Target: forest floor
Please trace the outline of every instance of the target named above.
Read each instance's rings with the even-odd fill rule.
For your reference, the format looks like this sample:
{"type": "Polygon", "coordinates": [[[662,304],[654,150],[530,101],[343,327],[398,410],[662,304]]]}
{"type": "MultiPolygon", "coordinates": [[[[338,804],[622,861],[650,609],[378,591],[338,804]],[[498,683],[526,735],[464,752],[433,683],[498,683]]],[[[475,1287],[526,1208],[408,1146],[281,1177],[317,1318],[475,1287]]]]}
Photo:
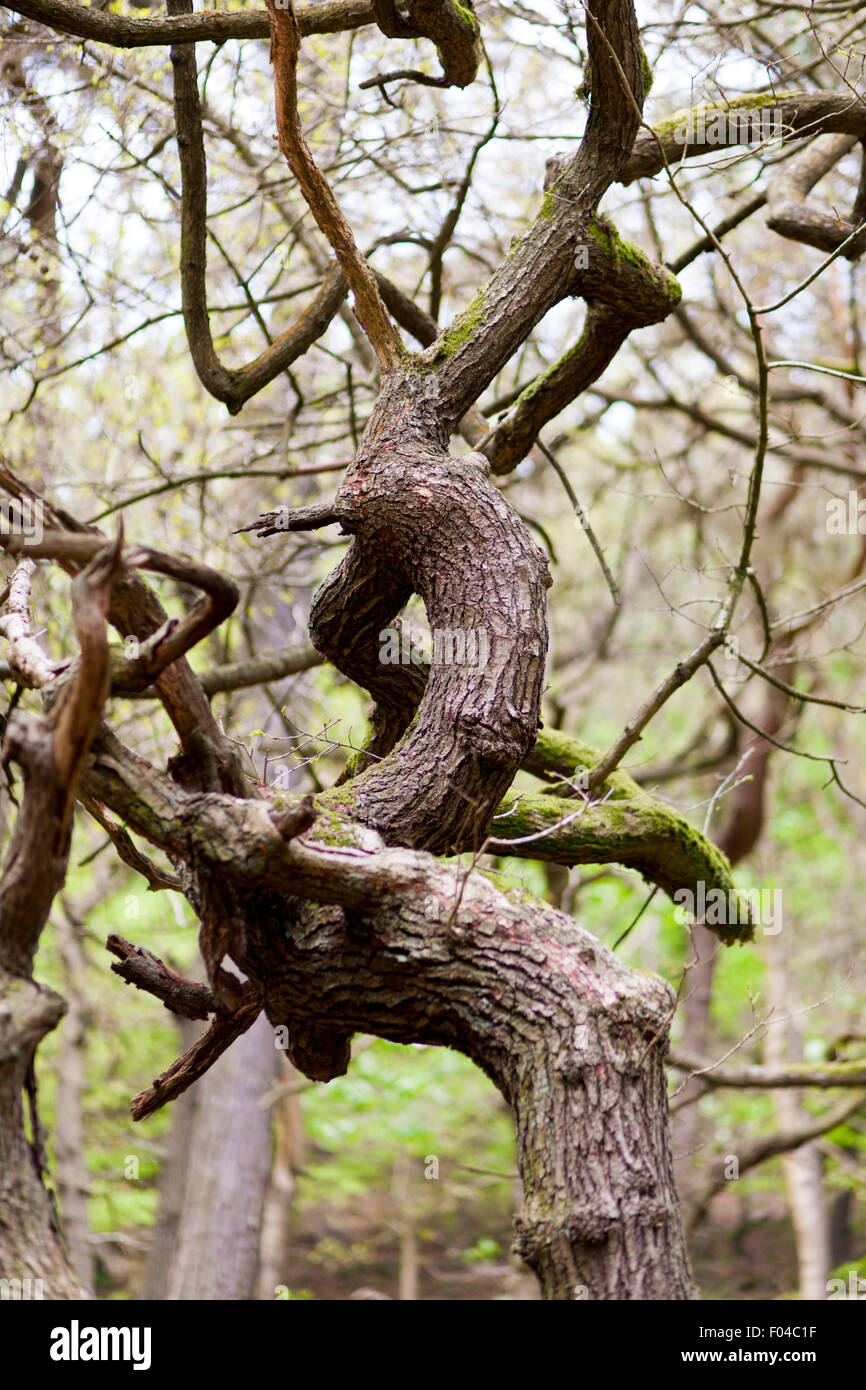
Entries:
{"type": "MultiPolygon", "coordinates": [[[[445,1232],[419,1226],[413,1241],[365,1217],[361,1200],[349,1209],[321,1205],[305,1210],[297,1224],[285,1276],[294,1297],[339,1301],[354,1298],[398,1298],[402,1260],[417,1264],[417,1298],[421,1301],[531,1300],[537,1297],[534,1277],[509,1262],[510,1224],[502,1220],[500,1230],[479,1224],[471,1206],[460,1211],[445,1232]],[[495,1242],[499,1253],[490,1260],[475,1259],[474,1252],[484,1250],[486,1242],[495,1242]]],[[[691,1244],[693,1270],[703,1299],[710,1301],[746,1301],[790,1298],[796,1282],[796,1257],[793,1236],[783,1201],[773,1193],[753,1194],[746,1202],[725,1193],[714,1203],[709,1217],[695,1234],[691,1244]]],[[[864,1220],[852,1240],[857,1250],[866,1245],[864,1220]]]]}
{"type": "MultiPolygon", "coordinates": [[[[398,1229],[387,1194],[371,1191],[340,1204],[314,1203],[297,1211],[281,1278],[292,1300],[343,1301],[373,1299],[398,1299],[402,1296],[420,1301],[536,1301],[540,1295],[533,1275],[510,1258],[511,1218],[501,1202],[463,1202],[446,1214],[428,1212],[407,1229],[398,1229]]],[[[730,1302],[792,1299],[796,1280],[796,1255],[793,1236],[783,1199],[773,1192],[740,1195],[721,1193],[690,1243],[693,1272],[703,1300],[730,1302]]],[[[102,1251],[99,1297],[136,1299],[143,1280],[144,1250],[140,1239],[135,1250],[102,1251]]],[[[848,1236],[848,1249],[836,1263],[854,1262],[866,1248],[866,1210],[858,1209],[848,1236]]]]}

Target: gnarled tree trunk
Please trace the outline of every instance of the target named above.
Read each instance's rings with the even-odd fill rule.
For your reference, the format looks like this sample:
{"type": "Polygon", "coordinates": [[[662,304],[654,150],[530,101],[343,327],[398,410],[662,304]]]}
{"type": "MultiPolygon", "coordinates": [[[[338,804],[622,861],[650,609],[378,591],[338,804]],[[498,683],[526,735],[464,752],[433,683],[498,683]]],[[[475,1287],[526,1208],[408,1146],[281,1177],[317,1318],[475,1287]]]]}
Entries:
{"type": "MultiPolygon", "coordinates": [[[[215,1016],[207,1033],[133,1105],[138,1118],[182,1092],[234,1040],[236,1067],[262,1039],[252,1026],[259,1011],[286,1033],[288,1057],[309,1078],[327,1080],[346,1071],[354,1032],[458,1048],[491,1077],[513,1110],[523,1191],[516,1245],[550,1299],[685,1299],[694,1296],[672,1172],[664,1059],[674,995],[664,981],[629,969],[568,917],[514,889],[502,891],[474,866],[487,841],[523,854],[542,841],[560,863],[621,859],[670,891],[712,878],[730,887],[729,865],[685,820],[643,794],[615,767],[642,724],[590,775],[590,795],[574,803],[567,780],[558,793],[502,803],[519,768],[532,765],[546,781],[574,773],[538,741],[546,646],[547,559],[489,476],[512,468],[544,423],[606,367],[632,329],[665,319],[681,297],[675,278],[623,243],[596,207],[628,162],[649,80],[631,0],[592,0],[587,34],[592,100],[585,136],[553,184],[538,215],[464,313],[414,357],[401,344],[374,277],[302,135],[297,108],[298,25],[293,10],[268,0],[280,147],[340,266],[323,284],[322,300],[334,314],[348,286],[381,368],[381,387],[358,450],[334,501],[288,517],[286,530],[339,522],[352,537],[346,557],[315,596],[309,625],[316,648],[376,700],[371,743],[338,786],[312,800],[280,796],[245,775],[236,749],[217,723],[185,654],[230,614],[239,597],[233,582],[197,563],[145,549],[107,550],[102,534],[48,508],[47,535],[30,552],[58,560],[71,573],[112,562],[101,613],[138,646],[103,674],[96,713],[106,692],[157,690],[181,747],[163,774],[94,720],[78,733],[62,777],[42,771],[43,785],[64,795],[57,874],[40,888],[46,913],[66,866],[69,806],[78,786],[103,820],[105,807],[174,862],[181,886],[199,913],[210,989],[181,982],[156,961],[121,943],[127,975],[191,1017],[215,1016]],[[458,459],[447,450],[480,396],[551,308],[578,293],[588,302],[582,340],[517,407],[509,428],[482,441],[485,452],[458,459]],[[423,599],[431,629],[456,637],[483,633],[487,660],[434,660],[428,677],[380,662],[379,635],[414,592],[423,599]],[[135,571],[143,568],[198,587],[203,596],[179,621],[171,621],[135,571]],[[477,855],[467,868],[433,858],[459,850],[477,855]],[[246,978],[243,985],[221,965],[227,955],[246,978]]],[[[171,51],[182,190],[180,259],[184,316],[192,358],[203,382],[234,412],[313,340],[314,311],[246,368],[228,369],[220,362],[210,333],[205,292],[206,166],[194,47],[178,38],[171,51]]],[[[446,71],[471,81],[478,59],[477,24],[469,11],[447,3],[433,33],[446,71]]],[[[719,646],[746,578],[752,521],[719,621],[671,681],[671,693],[719,646]]],[[[93,647],[82,642],[82,660],[66,672],[41,667],[31,682],[58,703],[86,677],[93,647]]],[[[1,915],[15,885],[14,863],[0,893],[0,944],[14,949],[16,924],[1,915]]],[[[24,751],[7,734],[7,753],[25,766],[50,743],[43,728],[24,751]]],[[[167,880],[138,854],[136,866],[159,887],[167,880]]],[[[184,22],[189,0],[170,0],[169,15],[184,22]]],[[[170,1282],[175,1291],[199,1288],[188,1272],[170,1282]]],[[[35,935],[17,969],[28,981],[35,935]]],[[[34,827],[25,821],[19,830],[31,855],[34,827]]],[[[130,854],[118,826],[108,832],[130,854]]]]}

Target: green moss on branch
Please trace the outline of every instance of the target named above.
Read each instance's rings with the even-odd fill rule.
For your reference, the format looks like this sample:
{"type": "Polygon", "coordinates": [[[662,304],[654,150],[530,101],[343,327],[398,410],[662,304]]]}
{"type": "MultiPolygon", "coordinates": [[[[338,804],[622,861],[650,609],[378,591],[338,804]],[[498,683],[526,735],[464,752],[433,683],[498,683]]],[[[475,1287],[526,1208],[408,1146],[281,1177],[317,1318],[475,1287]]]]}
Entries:
{"type": "Polygon", "coordinates": [[[451,358],[469,341],[484,317],[485,290],[481,289],[475,295],[465,310],[457,316],[449,328],[445,330],[431,347],[419,360],[431,365],[443,358],[451,358]]]}
{"type": "Polygon", "coordinates": [[[561,863],[566,865],[614,862],[636,870],[671,896],[685,889],[697,901],[705,900],[712,891],[724,893],[735,909],[727,913],[728,921],[711,927],[726,942],[751,939],[753,931],[746,898],[737,892],[728,858],[680,813],[644,790],[625,772],[614,770],[589,806],[574,797],[563,775],[580,787],[600,760],[600,753],[581,741],[560,731],[543,730],[525,768],[553,783],[551,791],[509,795],[493,825],[500,852],[561,863]],[[505,847],[504,842],[539,836],[521,844],[505,847]]]}

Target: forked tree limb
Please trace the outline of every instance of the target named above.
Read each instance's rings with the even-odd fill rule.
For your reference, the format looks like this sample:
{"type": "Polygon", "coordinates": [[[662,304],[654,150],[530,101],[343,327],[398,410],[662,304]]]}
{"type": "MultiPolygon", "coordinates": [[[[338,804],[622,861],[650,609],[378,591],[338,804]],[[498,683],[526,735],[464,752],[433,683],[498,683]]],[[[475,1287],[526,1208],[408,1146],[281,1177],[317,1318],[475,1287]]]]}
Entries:
{"type": "Polygon", "coordinates": [[[343,812],[380,831],[387,841],[444,850],[478,846],[488,832],[491,817],[536,736],[546,635],[543,592],[548,584],[546,558],[485,476],[486,466],[451,459],[445,452],[450,435],[487,385],[548,309],[569,293],[580,293],[646,324],[664,319],[679,300],[680,288],[665,270],[623,247],[610,225],[594,216],[596,203],[620,168],[637,125],[646,82],[633,10],[627,0],[600,0],[590,7],[597,105],[580,148],[548,196],[538,217],[474,301],[425,351],[385,378],[358,453],[336,498],[344,527],[354,538],[344,561],[314,596],[310,630],[314,643],[340,670],[375,695],[387,736],[373,750],[385,759],[365,769],[339,792],[343,812]],[[412,696],[405,688],[397,708],[398,682],[383,666],[377,640],[413,591],[423,598],[431,630],[485,635],[492,659],[477,669],[434,663],[413,723],[389,749],[412,696]],[[576,266],[578,247],[588,251],[576,266]]]}
{"type": "Polygon", "coordinates": [[[133,1120],[143,1120],[181,1094],[202,1077],[227,1049],[254,1024],[262,1009],[255,989],[250,986],[244,1000],[232,1014],[215,1018],[206,1032],[169,1068],[152,1082],[150,1087],[133,1098],[130,1109],[133,1120]]]}
{"type": "MultiPolygon", "coordinates": [[[[571,864],[583,862],[621,862],[637,869],[671,893],[680,887],[693,890],[697,880],[726,892],[734,890],[725,860],[684,819],[644,792],[623,773],[615,773],[612,778],[613,802],[605,795],[574,818],[555,796],[524,796],[498,811],[494,832],[504,842],[516,840],[509,852],[571,864]]],[[[566,779],[559,790],[566,793],[579,765],[589,774],[600,755],[564,734],[543,734],[523,765],[547,780],[555,779],[557,769],[566,779]]],[[[401,684],[407,684],[402,723],[405,728],[414,714],[426,685],[420,670],[382,666],[377,660],[371,670],[380,672],[381,685],[377,693],[382,706],[400,710],[401,684]]],[[[213,589],[216,576],[191,562],[148,551],[130,552],[131,561],[213,589]]],[[[37,550],[60,560],[81,562],[101,549],[96,536],[48,532],[37,550]]],[[[483,483],[483,476],[467,467],[458,478],[470,488],[483,483]]],[[[122,827],[113,826],[113,837],[128,842],[123,858],[138,854],[122,827]]],[[[131,669],[125,685],[136,686],[136,661],[120,664],[131,669]]],[[[362,651],[367,640],[356,620],[349,624],[353,635],[360,638],[362,651]]],[[[134,863],[151,881],[153,868],[134,863]]],[[[382,614],[374,614],[373,629],[382,621],[382,614]]],[[[366,682],[376,691],[372,672],[366,682]]],[[[207,622],[195,640],[211,628],[207,622]]],[[[221,594],[222,586],[217,582],[215,593],[221,594]]],[[[155,886],[167,886],[162,879],[155,886]]]]}
{"type": "MultiPolygon", "coordinates": [[[[239,368],[229,368],[219,359],[212,336],[207,305],[206,249],[207,245],[207,166],[194,44],[177,44],[170,49],[173,73],[175,117],[181,175],[181,291],[183,316],[191,356],[199,379],[212,396],[224,402],[232,415],[239,412],[244,403],[300,357],[322,336],[341,306],[346,294],[346,282],[336,266],[326,275],[320,289],[296,321],[251,362],[239,368]]],[[[191,17],[192,0],[167,0],[170,15],[191,17]]]]}
{"type": "Polygon", "coordinates": [[[218,1001],[210,988],[206,985],[186,980],[172,970],[161,960],[143,947],[138,946],[115,934],[110,934],[106,941],[106,949],[118,958],[111,966],[112,971],[126,981],[160,999],[170,1011],[188,1019],[204,1020],[218,1010],[218,1001]]]}
{"type": "MultiPolygon", "coordinates": [[[[242,792],[246,785],[237,751],[219,727],[204,693],[186,658],[181,656],[164,669],[155,682],[158,694],[177,734],[190,768],[195,768],[198,776],[225,790],[242,792]],[[200,756],[203,740],[212,751],[213,770],[206,767],[200,756]]],[[[113,586],[108,619],[122,636],[143,640],[165,629],[169,618],[154,592],[135,571],[121,574],[113,586]]],[[[43,525],[46,530],[74,533],[92,543],[95,538],[105,546],[107,539],[97,527],[82,523],[22,482],[0,459],[0,490],[20,502],[40,506],[43,525]]],[[[73,577],[79,573],[93,551],[85,546],[81,555],[68,554],[57,559],[64,571],[73,577]]]]}
{"type": "MultiPolygon", "coordinates": [[[[692,107],[639,132],[619,180],[626,185],[640,177],[649,177],[684,161],[744,145],[765,143],[764,130],[787,140],[806,140],[823,135],[836,137],[828,144],[808,148],[772,176],[767,189],[718,226],[717,238],[767,204],[767,225],[780,235],[830,253],[849,240],[844,256],[853,260],[863,254],[865,237],[850,238],[866,220],[863,173],[854,207],[848,219],[806,204],[805,199],[816,183],[854,147],[866,139],[866,114],[862,102],[845,93],[766,93],[742,95],[713,105],[692,107]]],[[[714,239],[706,237],[670,267],[677,273],[700,252],[715,249],[714,239]]],[[[550,186],[566,166],[569,157],[560,155],[548,160],[545,187],[550,186]]]]}

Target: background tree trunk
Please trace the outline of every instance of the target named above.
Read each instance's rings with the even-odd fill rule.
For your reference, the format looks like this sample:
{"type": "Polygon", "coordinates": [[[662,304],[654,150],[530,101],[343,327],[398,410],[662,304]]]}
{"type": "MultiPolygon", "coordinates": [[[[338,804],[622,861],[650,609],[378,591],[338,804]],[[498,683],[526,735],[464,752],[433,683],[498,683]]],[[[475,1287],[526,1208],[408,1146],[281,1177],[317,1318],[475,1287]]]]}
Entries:
{"type": "Polygon", "coordinates": [[[65,912],[57,927],[57,941],[64,967],[64,994],[69,1008],[60,1033],[61,1044],[57,1067],[58,1082],[54,1132],[58,1201],[70,1257],[84,1287],[90,1294],[93,1288],[93,1254],[89,1239],[88,1199],[90,1184],[84,1144],[84,1097],[86,1089],[87,1036],[91,1018],[85,974],[86,960],[78,915],[65,912]]]}
{"type": "MultiPolygon", "coordinates": [[[[274,1132],[274,1155],[262,1219],[256,1297],[262,1300],[274,1299],[278,1286],[286,1284],[284,1275],[285,1261],[288,1254],[294,1203],[297,1185],[296,1174],[303,1169],[306,1144],[300,1098],[297,1090],[290,1090],[275,1100],[271,1108],[274,1132]]],[[[277,1053],[277,1086],[297,1087],[307,1084],[282,1053],[277,1053]]]]}
{"type": "Polygon", "coordinates": [[[199,1093],[188,1135],[186,1173],[182,1206],[177,1219],[176,1242],[171,1263],[164,1277],[164,1297],[173,1300],[219,1299],[242,1300],[253,1298],[259,1254],[259,1236],[271,1165],[271,1113],[257,1104],[274,1080],[277,1056],[273,1031],[262,1017],[223,1056],[197,1087],[199,1093]]]}
{"type": "Polygon", "coordinates": [[[33,1065],[37,1042],[61,1020],[64,1006],[58,996],[21,979],[11,980],[0,967],[0,1098],[0,1279],[10,1281],[11,1287],[33,1288],[34,1281],[41,1281],[36,1295],[49,1299],[79,1299],[87,1293],[71,1264],[54,1204],[43,1182],[44,1154],[35,1104],[33,1065]],[[24,1097],[28,1094],[30,1138],[25,1125],[24,1097]]]}
{"type": "MultiPolygon", "coordinates": [[[[803,1300],[824,1300],[827,1296],[827,1283],[830,1271],[830,1222],[823,1184],[823,1159],[816,1140],[783,1155],[781,1159],[789,1208],[796,1244],[799,1294],[803,1300]]],[[[802,1054],[799,1020],[793,1016],[795,993],[791,988],[785,961],[789,946],[780,936],[767,937],[768,998],[774,1012],[765,1041],[765,1059],[768,1064],[799,1061],[802,1054]]],[[[800,1093],[792,1089],[775,1092],[773,1100],[780,1129],[795,1131],[806,1119],[800,1093]]]]}
{"type": "MultiPolygon", "coordinates": [[[[194,1166],[192,1143],[195,1117],[201,1093],[199,1086],[184,1091],[172,1104],[167,1150],[161,1168],[159,1186],[159,1206],[148,1252],[142,1296],[146,1299],[160,1300],[165,1298],[171,1266],[178,1247],[178,1235],[189,1173],[194,1166]]],[[[200,1023],[179,1017],[176,1021],[181,1053],[186,1052],[204,1029],[200,1023]]]]}

